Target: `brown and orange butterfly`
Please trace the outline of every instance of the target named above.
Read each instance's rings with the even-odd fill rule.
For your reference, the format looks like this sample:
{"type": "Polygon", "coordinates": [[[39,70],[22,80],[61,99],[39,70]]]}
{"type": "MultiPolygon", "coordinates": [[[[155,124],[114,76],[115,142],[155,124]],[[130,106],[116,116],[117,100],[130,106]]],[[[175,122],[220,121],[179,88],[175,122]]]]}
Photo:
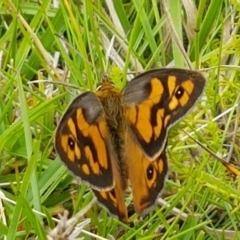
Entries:
{"type": "Polygon", "coordinates": [[[166,150],[167,135],[170,127],[178,122],[192,108],[204,90],[205,79],[199,72],[195,71],[172,68],[151,70],[137,76],[129,82],[122,91],[115,88],[108,79],[103,80],[101,85],[95,93],[88,91],[81,94],[73,100],[64,114],[57,128],[55,138],[55,147],[60,158],[74,175],[90,185],[99,202],[108,209],[110,213],[118,217],[122,221],[127,221],[127,209],[124,202],[124,192],[129,185],[131,186],[135,211],[141,215],[146,214],[154,205],[164,186],[164,182],[168,169],[166,150]]]}

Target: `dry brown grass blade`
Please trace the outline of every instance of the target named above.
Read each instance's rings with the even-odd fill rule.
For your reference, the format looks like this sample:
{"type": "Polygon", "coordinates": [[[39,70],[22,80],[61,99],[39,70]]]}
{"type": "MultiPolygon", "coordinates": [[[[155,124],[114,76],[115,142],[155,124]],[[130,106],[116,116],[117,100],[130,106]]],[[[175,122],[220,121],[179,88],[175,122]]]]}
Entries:
{"type": "Polygon", "coordinates": [[[240,176],[240,167],[239,167],[228,162],[223,159],[217,155],[215,153],[205,146],[200,142],[194,138],[186,132],[183,130],[186,135],[190,138],[196,143],[200,146],[212,156],[224,165],[228,170],[229,171],[233,174],[237,176],[240,176]]]}

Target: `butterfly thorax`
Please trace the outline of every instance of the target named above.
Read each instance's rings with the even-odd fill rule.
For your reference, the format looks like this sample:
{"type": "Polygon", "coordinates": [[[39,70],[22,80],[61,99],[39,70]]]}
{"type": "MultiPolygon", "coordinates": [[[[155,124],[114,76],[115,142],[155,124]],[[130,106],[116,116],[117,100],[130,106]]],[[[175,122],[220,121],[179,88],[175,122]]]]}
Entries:
{"type": "MultiPolygon", "coordinates": [[[[123,118],[124,112],[121,96],[121,91],[116,88],[108,81],[104,81],[101,86],[96,93],[101,102],[104,109],[105,114],[108,127],[111,138],[115,152],[117,155],[118,164],[117,164],[121,174],[123,180],[127,179],[127,169],[125,161],[123,160],[124,144],[124,134],[126,127],[125,122],[123,118]]],[[[128,183],[122,182],[124,188],[128,183]]]]}
{"type": "Polygon", "coordinates": [[[121,102],[121,92],[113,86],[110,82],[106,81],[104,81],[101,86],[96,93],[101,102],[105,112],[108,124],[111,129],[109,130],[117,131],[120,126],[121,128],[122,122],[123,112],[123,108],[121,102]]]}

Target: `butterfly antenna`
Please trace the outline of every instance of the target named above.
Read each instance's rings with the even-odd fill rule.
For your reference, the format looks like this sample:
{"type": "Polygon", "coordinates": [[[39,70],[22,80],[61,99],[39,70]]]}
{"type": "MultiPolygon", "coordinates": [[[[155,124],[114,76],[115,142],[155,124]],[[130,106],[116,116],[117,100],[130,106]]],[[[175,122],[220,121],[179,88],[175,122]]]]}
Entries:
{"type": "Polygon", "coordinates": [[[106,55],[106,60],[105,58],[106,64],[106,71],[107,69],[106,73],[109,69],[109,63],[110,61],[109,60],[111,55],[112,49],[113,51],[113,46],[115,39],[115,34],[111,39],[110,44],[107,50],[106,55]]]}
{"type": "Polygon", "coordinates": [[[98,86],[103,84],[105,82],[109,82],[109,80],[108,75],[109,77],[110,59],[109,61],[111,54],[111,53],[113,49],[113,45],[115,40],[115,36],[114,35],[111,39],[109,47],[107,48],[105,60],[106,64],[105,66],[105,70],[100,79],[102,79],[99,81],[101,81],[98,85],[98,86]]]}

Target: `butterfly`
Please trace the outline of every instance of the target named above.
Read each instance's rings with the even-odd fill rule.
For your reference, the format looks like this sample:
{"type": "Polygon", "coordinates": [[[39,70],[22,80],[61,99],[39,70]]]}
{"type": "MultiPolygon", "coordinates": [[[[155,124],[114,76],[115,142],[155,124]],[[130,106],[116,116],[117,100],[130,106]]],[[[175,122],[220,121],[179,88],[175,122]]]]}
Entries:
{"type": "Polygon", "coordinates": [[[125,190],[131,185],[134,208],[139,215],[146,215],[154,206],[163,189],[168,170],[168,163],[166,153],[168,130],[185,116],[192,108],[202,93],[206,82],[202,74],[196,71],[173,68],[164,68],[147,71],[137,76],[127,83],[123,90],[119,90],[105,77],[96,92],[86,91],[75,98],[70,104],[59,122],[55,135],[55,148],[60,158],[73,175],[90,185],[99,203],[111,213],[125,223],[128,219],[128,214],[124,199],[125,190]]]}

